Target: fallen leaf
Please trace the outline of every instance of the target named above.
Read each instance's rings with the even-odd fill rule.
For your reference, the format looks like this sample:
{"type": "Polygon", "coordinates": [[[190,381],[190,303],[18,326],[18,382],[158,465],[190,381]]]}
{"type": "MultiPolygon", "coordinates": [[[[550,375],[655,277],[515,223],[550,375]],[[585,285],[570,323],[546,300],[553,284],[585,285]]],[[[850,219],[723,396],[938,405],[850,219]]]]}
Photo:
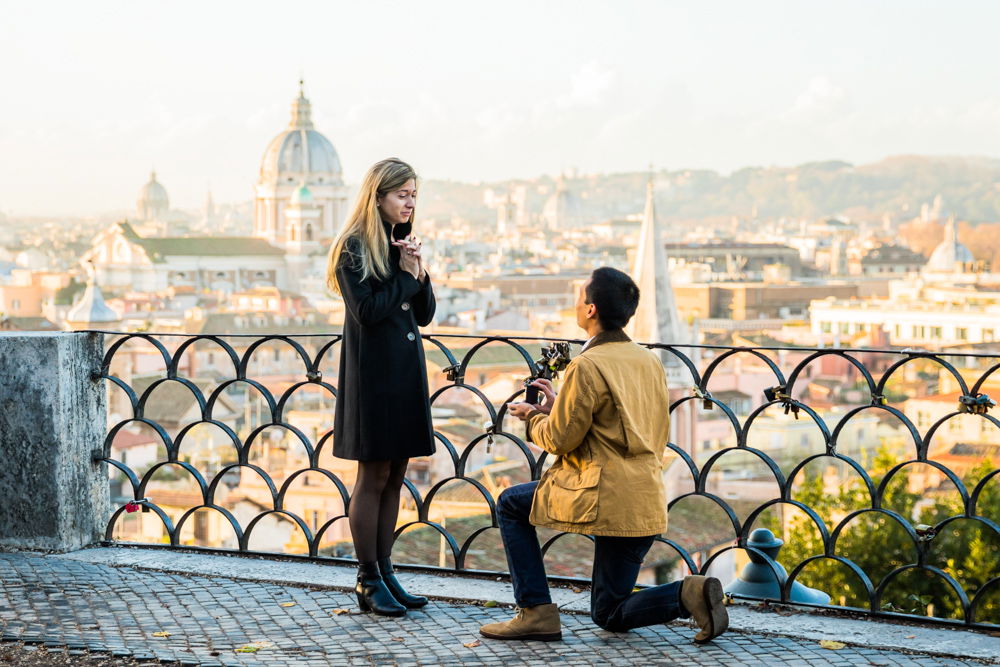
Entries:
{"type": "Polygon", "coordinates": [[[912,639],[916,638],[916,635],[908,635],[904,637],[907,639],[912,639]]]}
{"type": "Polygon", "coordinates": [[[405,642],[405,638],[401,637],[392,637],[391,639],[394,641],[401,642],[405,642]]]}
{"type": "Polygon", "coordinates": [[[286,602],[279,605],[282,607],[291,607],[296,606],[296,602],[286,602]]]}
{"type": "Polygon", "coordinates": [[[837,641],[829,640],[820,640],[819,645],[823,648],[833,650],[839,650],[845,648],[846,644],[837,641]]]}
{"type": "Polygon", "coordinates": [[[484,603],[484,607],[488,608],[492,608],[500,606],[498,602],[494,600],[490,600],[484,603]]]}
{"type": "Polygon", "coordinates": [[[333,609],[331,613],[337,615],[350,614],[350,610],[342,608],[336,608],[338,609],[333,609]]]}
{"type": "Polygon", "coordinates": [[[476,647],[480,645],[480,641],[478,640],[473,640],[475,641],[468,642],[463,644],[463,646],[467,648],[471,648],[476,647]]]}
{"type": "Polygon", "coordinates": [[[572,586],[571,591],[574,593],[578,594],[582,592],[583,592],[581,588],[573,587],[572,586]]]}
{"type": "Polygon", "coordinates": [[[234,651],[238,653],[255,653],[263,649],[273,646],[273,643],[266,641],[259,641],[243,645],[234,651]]]}
{"type": "Polygon", "coordinates": [[[160,631],[152,633],[154,637],[167,637],[171,636],[172,633],[171,633],[167,631],[160,631]]]}

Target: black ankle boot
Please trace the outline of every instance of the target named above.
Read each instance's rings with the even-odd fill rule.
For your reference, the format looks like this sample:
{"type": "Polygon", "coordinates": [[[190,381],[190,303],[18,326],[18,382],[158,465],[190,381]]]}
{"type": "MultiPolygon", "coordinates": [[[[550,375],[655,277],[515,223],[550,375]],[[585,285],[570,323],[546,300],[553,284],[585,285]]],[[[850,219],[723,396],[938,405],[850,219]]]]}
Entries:
{"type": "Polygon", "coordinates": [[[386,586],[394,598],[405,607],[409,609],[415,609],[420,608],[428,604],[428,600],[426,597],[411,595],[405,590],[395,576],[390,557],[386,557],[378,560],[377,562],[380,574],[386,586]]]}
{"type": "Polygon", "coordinates": [[[373,612],[379,615],[397,617],[405,615],[406,608],[396,600],[379,574],[376,562],[368,562],[359,564],[357,584],[355,590],[359,607],[364,612],[373,612]]]}

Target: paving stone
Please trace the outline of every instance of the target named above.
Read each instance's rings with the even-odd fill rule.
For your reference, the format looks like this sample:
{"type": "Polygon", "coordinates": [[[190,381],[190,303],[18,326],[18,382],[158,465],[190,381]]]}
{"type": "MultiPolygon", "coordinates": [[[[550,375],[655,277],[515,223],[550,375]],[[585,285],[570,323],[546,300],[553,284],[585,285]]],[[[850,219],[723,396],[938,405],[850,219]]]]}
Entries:
{"type": "Polygon", "coordinates": [[[619,635],[598,629],[585,615],[563,614],[565,641],[557,643],[491,641],[478,636],[479,624],[510,618],[511,610],[438,602],[398,620],[354,613],[335,616],[333,608],[355,609],[353,595],[344,592],[213,577],[177,575],[24,554],[0,553],[0,639],[26,641],[70,649],[184,664],[231,666],[258,665],[513,665],[635,665],[759,665],[901,665],[924,664],[975,665],[983,663],[850,646],[835,652],[819,648],[818,642],[757,633],[729,633],[702,647],[692,642],[693,629],[680,625],[654,626],[619,635]],[[235,649],[259,640],[271,643],[254,654],[238,654],[235,649]],[[153,637],[154,632],[170,632],[170,637],[153,637]],[[296,602],[295,607],[280,607],[286,601],[296,602]],[[464,644],[479,640],[479,645],[465,648],[464,644]]]}

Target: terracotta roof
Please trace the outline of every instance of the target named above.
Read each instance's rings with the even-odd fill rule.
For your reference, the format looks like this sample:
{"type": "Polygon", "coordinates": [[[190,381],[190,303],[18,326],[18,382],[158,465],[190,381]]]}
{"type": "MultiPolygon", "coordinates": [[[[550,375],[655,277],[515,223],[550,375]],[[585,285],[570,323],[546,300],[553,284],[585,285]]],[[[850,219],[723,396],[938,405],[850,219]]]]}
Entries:
{"type": "Polygon", "coordinates": [[[56,331],[61,329],[58,326],[47,319],[43,317],[12,317],[4,316],[0,321],[0,330],[27,331],[56,331]]]}
{"type": "Polygon", "coordinates": [[[125,450],[144,445],[151,444],[158,444],[160,441],[157,436],[144,432],[133,432],[123,429],[116,433],[112,446],[119,450],[125,450]]]}

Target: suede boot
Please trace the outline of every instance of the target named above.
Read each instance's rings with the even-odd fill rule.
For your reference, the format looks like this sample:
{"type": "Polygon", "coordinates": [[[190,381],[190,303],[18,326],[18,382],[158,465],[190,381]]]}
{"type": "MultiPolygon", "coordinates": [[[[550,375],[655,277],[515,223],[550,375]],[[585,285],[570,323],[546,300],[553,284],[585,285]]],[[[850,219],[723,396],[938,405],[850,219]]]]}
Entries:
{"type": "Polygon", "coordinates": [[[517,608],[515,617],[509,621],[484,625],[479,629],[482,636],[493,639],[554,641],[562,638],[559,610],[555,604],[550,603],[526,608],[517,608]]]}
{"type": "Polygon", "coordinates": [[[406,608],[395,600],[379,573],[376,562],[367,562],[359,563],[357,584],[355,590],[359,607],[362,612],[373,612],[380,615],[397,617],[405,615],[406,608]]]}
{"type": "Polygon", "coordinates": [[[724,596],[721,583],[717,578],[695,575],[686,577],[683,581],[680,594],[681,602],[694,619],[700,629],[693,640],[697,643],[704,643],[722,634],[728,627],[728,612],[724,604],[724,596]]]}
{"type": "Polygon", "coordinates": [[[426,597],[409,594],[403,587],[396,577],[393,568],[390,557],[386,557],[378,560],[377,562],[380,574],[386,586],[394,598],[401,604],[408,609],[418,609],[428,604],[428,600],[426,597]]]}

